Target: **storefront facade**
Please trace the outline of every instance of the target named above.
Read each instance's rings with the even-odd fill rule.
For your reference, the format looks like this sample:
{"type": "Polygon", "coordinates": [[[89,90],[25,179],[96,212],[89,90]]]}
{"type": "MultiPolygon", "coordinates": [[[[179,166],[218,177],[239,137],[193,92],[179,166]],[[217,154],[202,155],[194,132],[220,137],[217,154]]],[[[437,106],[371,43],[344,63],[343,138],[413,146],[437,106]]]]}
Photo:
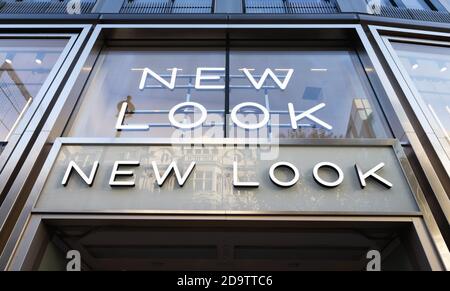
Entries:
{"type": "Polygon", "coordinates": [[[450,18],[446,1],[389,1],[376,4],[357,1],[217,1],[84,1],[79,14],[67,15],[46,13],[26,16],[14,13],[25,4],[5,3],[0,42],[2,90],[0,176],[1,270],[65,270],[74,250],[81,256],[81,270],[366,270],[374,252],[381,255],[381,270],[446,270],[450,268],[449,136],[449,73],[450,18]],[[43,25],[38,15],[48,17],[43,25]]]}

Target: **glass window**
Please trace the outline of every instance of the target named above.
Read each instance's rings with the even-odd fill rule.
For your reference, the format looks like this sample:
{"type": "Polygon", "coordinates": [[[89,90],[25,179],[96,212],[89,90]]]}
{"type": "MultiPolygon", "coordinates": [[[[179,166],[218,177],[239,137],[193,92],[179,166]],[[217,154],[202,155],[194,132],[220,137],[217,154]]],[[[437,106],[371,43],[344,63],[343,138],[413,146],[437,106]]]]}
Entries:
{"type": "MultiPolygon", "coordinates": [[[[259,130],[258,136],[266,134],[270,137],[291,138],[384,138],[388,136],[385,128],[383,119],[361,64],[355,52],[347,49],[334,49],[312,48],[307,50],[294,47],[290,50],[273,49],[259,50],[243,48],[231,50],[230,59],[230,108],[244,102],[252,102],[265,106],[270,113],[271,119],[267,126],[259,130]],[[267,68],[271,69],[279,84],[285,82],[287,86],[284,90],[274,80],[273,76],[268,76],[260,90],[255,89],[246,74],[252,75],[256,81],[260,81],[267,68]],[[309,110],[312,116],[320,120],[306,117],[297,121],[298,129],[293,129],[288,104],[292,103],[296,117],[309,110]],[[287,83],[289,73],[291,76],[287,83]]],[[[242,121],[253,118],[256,124],[264,115],[257,107],[248,107],[238,112],[242,121]]],[[[239,128],[233,126],[230,131],[231,136],[242,135],[239,128]]]]}
{"type": "Polygon", "coordinates": [[[395,7],[397,6],[394,1],[395,0],[366,0],[367,4],[371,6],[373,5],[377,6],[376,7],[381,5],[382,6],[395,7]]]}
{"type": "Polygon", "coordinates": [[[412,9],[428,10],[432,10],[430,5],[429,4],[426,0],[402,0],[402,2],[405,6],[406,7],[412,9]]]}
{"type": "Polygon", "coordinates": [[[435,46],[398,42],[391,42],[400,59],[404,68],[413,82],[421,97],[426,105],[429,114],[436,122],[445,134],[448,141],[450,142],[449,132],[450,134],[450,47],[435,46]]]}
{"type": "Polygon", "coordinates": [[[366,0],[367,3],[371,5],[378,5],[394,7],[404,7],[412,9],[429,10],[434,10],[431,8],[433,8],[427,0],[366,0]]]}
{"type": "Polygon", "coordinates": [[[283,1],[288,3],[288,4],[292,3],[296,4],[294,3],[304,3],[308,4],[313,3],[319,3],[330,2],[330,0],[285,0],[283,1]]]}
{"type": "Polygon", "coordinates": [[[231,49],[229,71],[225,71],[226,49],[177,48],[158,48],[146,47],[134,48],[110,47],[102,52],[94,68],[81,102],[67,132],[68,136],[87,137],[173,137],[177,138],[202,137],[221,138],[225,137],[246,138],[384,138],[389,137],[383,118],[356,52],[346,49],[302,48],[261,50],[252,48],[231,49]],[[200,122],[199,128],[183,129],[174,125],[174,121],[181,124],[200,122]],[[206,109],[206,119],[201,124],[204,114],[199,106],[181,106],[187,102],[195,102],[206,109]],[[244,127],[263,124],[260,128],[244,130],[244,127]],[[226,109],[228,117],[226,127],[224,118],[226,109]],[[293,107],[291,117],[289,109],[290,102],[293,107]],[[174,119],[168,118],[175,109],[174,119]],[[252,102],[252,106],[242,104],[252,102]],[[230,83],[226,82],[228,73],[230,83]]]}
{"type": "Polygon", "coordinates": [[[67,42],[65,39],[0,39],[0,145],[6,143],[9,137],[26,110],[37,96],[43,84],[49,75],[67,42]]]}
{"type": "MultiPolygon", "coordinates": [[[[68,135],[72,136],[95,137],[175,137],[189,137],[197,134],[192,131],[174,129],[169,120],[169,112],[174,106],[186,102],[195,102],[200,104],[208,110],[208,116],[201,129],[202,134],[223,137],[225,98],[225,89],[217,90],[195,90],[197,68],[225,68],[225,49],[207,49],[185,48],[181,49],[169,48],[134,48],[110,47],[104,49],[98,60],[84,94],[82,104],[70,130],[68,135]],[[142,130],[116,130],[116,124],[124,101],[128,104],[123,125],[142,125],[150,127],[142,130]],[[150,74],[146,74],[145,88],[140,89],[141,81],[146,67],[170,85],[174,71],[176,70],[176,77],[173,89],[169,89],[168,86],[150,74]]],[[[176,121],[181,123],[186,122],[194,123],[202,117],[197,107],[189,106],[178,110],[175,115],[176,121]]],[[[203,71],[204,77],[221,75],[220,80],[202,80],[201,85],[215,85],[225,87],[225,71],[203,71]]]]}

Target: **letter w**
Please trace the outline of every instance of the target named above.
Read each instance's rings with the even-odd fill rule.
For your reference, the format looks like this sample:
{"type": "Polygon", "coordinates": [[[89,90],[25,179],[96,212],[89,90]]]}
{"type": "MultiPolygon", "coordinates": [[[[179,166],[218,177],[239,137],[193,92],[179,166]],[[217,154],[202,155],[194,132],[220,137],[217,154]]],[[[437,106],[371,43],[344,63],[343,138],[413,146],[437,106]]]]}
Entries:
{"type": "Polygon", "coordinates": [[[195,162],[192,162],[187,170],[183,176],[182,177],[176,162],[174,161],[171,163],[165,172],[161,178],[161,176],[157,165],[155,161],[152,162],[153,170],[154,170],[158,185],[162,186],[171,172],[174,171],[179,185],[182,187],[191,173],[196,164],[195,162]]]}
{"type": "Polygon", "coordinates": [[[268,76],[270,76],[280,88],[281,90],[285,90],[287,87],[292,76],[294,72],[294,69],[275,69],[275,71],[287,71],[287,74],[283,81],[280,81],[280,80],[276,74],[269,68],[267,68],[261,77],[259,81],[256,81],[251,72],[255,70],[251,69],[244,68],[242,69],[241,69],[255,88],[259,91],[263,86],[268,76]]]}
{"type": "Polygon", "coordinates": [[[171,90],[175,89],[176,80],[178,71],[181,70],[176,68],[168,69],[168,71],[172,71],[171,78],[170,82],[168,82],[159,75],[150,69],[149,68],[145,68],[142,75],[139,87],[140,90],[144,90],[146,85],[146,81],[149,74],[150,75],[157,80],[162,84],[171,90]]]}

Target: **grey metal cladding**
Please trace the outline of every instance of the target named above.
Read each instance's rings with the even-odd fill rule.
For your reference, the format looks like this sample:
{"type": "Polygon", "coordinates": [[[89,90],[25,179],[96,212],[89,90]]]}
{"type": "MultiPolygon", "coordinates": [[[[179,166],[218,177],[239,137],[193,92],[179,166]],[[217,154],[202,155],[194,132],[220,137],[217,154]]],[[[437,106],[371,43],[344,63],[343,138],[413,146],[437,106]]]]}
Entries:
{"type": "Polygon", "coordinates": [[[245,13],[270,13],[293,14],[323,14],[338,13],[339,11],[334,1],[304,1],[292,0],[288,1],[278,0],[245,0],[245,13]]]}
{"type": "Polygon", "coordinates": [[[199,13],[202,14],[212,13],[213,9],[213,0],[178,0],[174,1],[170,0],[126,0],[121,8],[120,13],[129,14],[195,14],[199,13]]]}
{"type": "Polygon", "coordinates": [[[450,22],[450,15],[448,12],[427,10],[413,9],[398,7],[380,6],[379,13],[375,13],[375,15],[384,16],[382,17],[399,18],[406,19],[427,21],[434,22],[450,22]]]}
{"type": "MultiPolygon", "coordinates": [[[[0,13],[3,14],[66,14],[67,10],[70,0],[40,0],[34,1],[26,0],[22,1],[12,0],[0,0],[0,13]]],[[[81,0],[80,6],[82,14],[90,13],[98,0],[81,0]]]]}

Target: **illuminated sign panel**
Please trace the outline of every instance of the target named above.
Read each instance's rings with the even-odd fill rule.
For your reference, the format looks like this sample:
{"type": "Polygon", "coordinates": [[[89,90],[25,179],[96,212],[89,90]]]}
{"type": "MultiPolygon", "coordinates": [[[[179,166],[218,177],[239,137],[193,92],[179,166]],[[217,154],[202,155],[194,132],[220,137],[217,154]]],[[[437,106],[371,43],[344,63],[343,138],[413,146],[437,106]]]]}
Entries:
{"type": "Polygon", "coordinates": [[[392,146],[279,146],[277,161],[261,159],[261,147],[252,147],[217,145],[67,145],[63,144],[48,175],[36,206],[37,211],[95,212],[160,211],[213,211],[226,212],[231,211],[292,212],[335,212],[414,213],[418,211],[414,197],[392,146]]]}

